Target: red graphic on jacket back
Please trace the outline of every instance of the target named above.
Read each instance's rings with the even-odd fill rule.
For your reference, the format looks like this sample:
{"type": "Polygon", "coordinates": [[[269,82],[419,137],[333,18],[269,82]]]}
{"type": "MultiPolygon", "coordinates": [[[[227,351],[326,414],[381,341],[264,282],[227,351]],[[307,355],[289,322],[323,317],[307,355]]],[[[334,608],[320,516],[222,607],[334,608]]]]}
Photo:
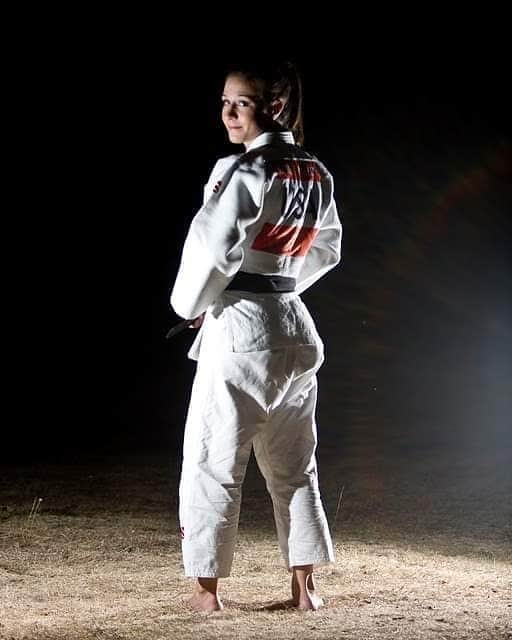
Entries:
{"type": "Polygon", "coordinates": [[[252,249],[278,255],[298,257],[304,257],[311,247],[320,229],[305,224],[307,217],[315,225],[319,211],[319,197],[320,183],[323,177],[318,164],[314,160],[285,158],[279,160],[273,167],[273,174],[276,180],[282,181],[284,199],[281,219],[275,224],[265,223],[251,246],[252,249]]]}
{"type": "Polygon", "coordinates": [[[218,180],[214,186],[213,189],[213,193],[218,193],[222,184],[222,180],[218,180]]]}
{"type": "Polygon", "coordinates": [[[304,257],[311,247],[318,232],[318,228],[287,225],[273,225],[265,222],[262,229],[254,241],[251,248],[257,250],[280,255],[284,255],[298,257],[304,257]]]}
{"type": "Polygon", "coordinates": [[[322,178],[318,165],[313,161],[309,160],[287,159],[282,159],[274,168],[277,178],[283,180],[287,180],[287,179],[298,182],[319,182],[322,178]]]}

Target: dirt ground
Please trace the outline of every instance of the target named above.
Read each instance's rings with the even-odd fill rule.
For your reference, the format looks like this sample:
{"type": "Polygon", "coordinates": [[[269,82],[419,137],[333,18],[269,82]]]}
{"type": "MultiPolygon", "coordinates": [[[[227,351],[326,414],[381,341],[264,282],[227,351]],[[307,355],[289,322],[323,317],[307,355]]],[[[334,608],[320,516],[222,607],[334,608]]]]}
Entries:
{"type": "Polygon", "coordinates": [[[326,604],[319,612],[300,613],[289,606],[289,577],[280,559],[273,526],[271,504],[253,461],[247,473],[233,576],[222,581],[223,612],[208,615],[193,613],[184,606],[192,582],[182,576],[179,538],[176,533],[176,463],[161,456],[132,456],[114,459],[83,459],[68,463],[3,467],[0,488],[0,635],[2,639],[150,640],[163,638],[304,639],[468,638],[512,638],[512,543],[509,452],[452,457],[449,463],[433,451],[378,459],[354,448],[342,462],[337,451],[319,450],[320,477],[327,514],[335,538],[336,564],[318,569],[318,587],[326,604]]]}

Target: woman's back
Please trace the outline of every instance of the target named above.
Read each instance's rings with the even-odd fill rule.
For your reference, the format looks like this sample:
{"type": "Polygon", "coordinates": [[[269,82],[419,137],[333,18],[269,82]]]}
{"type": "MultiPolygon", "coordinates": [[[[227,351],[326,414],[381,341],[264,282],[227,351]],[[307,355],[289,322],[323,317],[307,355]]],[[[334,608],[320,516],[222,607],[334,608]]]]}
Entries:
{"type": "Polygon", "coordinates": [[[325,167],[316,159],[294,144],[292,134],[288,132],[265,132],[258,136],[243,154],[235,158],[231,163],[221,160],[214,169],[205,189],[205,203],[194,219],[183,251],[181,271],[175,285],[172,302],[177,311],[189,309],[189,318],[197,315],[227,287],[236,288],[233,278],[238,272],[293,279],[293,291],[301,293],[340,261],[341,227],[334,198],[332,177],[325,167]],[[204,283],[210,277],[212,281],[210,300],[200,299],[198,293],[205,293],[204,283]]]}

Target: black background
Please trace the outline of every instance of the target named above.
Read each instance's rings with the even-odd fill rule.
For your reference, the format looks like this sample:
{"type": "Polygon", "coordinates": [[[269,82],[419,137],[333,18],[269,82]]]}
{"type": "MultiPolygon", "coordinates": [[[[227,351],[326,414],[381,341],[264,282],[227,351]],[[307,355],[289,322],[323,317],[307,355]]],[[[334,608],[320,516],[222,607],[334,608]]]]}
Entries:
{"type": "MultiPolygon", "coordinates": [[[[510,343],[510,144],[504,51],[498,37],[483,51],[470,40],[414,46],[414,36],[401,46],[367,40],[339,48],[288,46],[287,53],[298,62],[304,77],[306,148],[317,154],[333,172],[344,234],[342,266],[304,298],[316,318],[328,350],[328,360],[321,373],[320,415],[324,423],[324,443],[335,443],[363,428],[377,431],[390,422],[406,436],[413,431],[434,438],[432,425],[468,425],[468,415],[476,416],[471,428],[478,431],[484,415],[485,429],[478,439],[509,437],[510,343]],[[441,200],[452,186],[452,200],[441,200]]],[[[178,319],[167,304],[188,224],[201,202],[203,185],[217,157],[241,150],[227,144],[219,116],[224,65],[237,56],[206,47],[200,52],[169,45],[169,35],[134,32],[128,37],[115,32],[73,47],[73,36],[34,64],[28,94],[36,103],[25,126],[28,171],[23,193],[34,216],[30,223],[20,220],[22,246],[14,266],[18,280],[16,295],[25,311],[14,315],[21,336],[9,342],[16,356],[9,374],[18,386],[2,452],[4,457],[40,459],[99,452],[178,449],[194,366],[185,356],[194,334],[189,330],[167,343],[163,336],[178,319]]]]}

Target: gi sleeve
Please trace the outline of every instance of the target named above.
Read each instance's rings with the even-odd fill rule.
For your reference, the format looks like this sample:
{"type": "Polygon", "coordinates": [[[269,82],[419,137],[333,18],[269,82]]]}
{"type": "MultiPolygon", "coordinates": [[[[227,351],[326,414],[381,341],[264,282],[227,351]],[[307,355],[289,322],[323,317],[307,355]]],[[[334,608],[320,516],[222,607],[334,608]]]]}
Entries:
{"type": "Polygon", "coordinates": [[[261,211],[265,181],[265,172],[263,168],[246,165],[237,160],[217,183],[216,190],[207,200],[192,220],[184,245],[180,264],[170,299],[171,305],[177,314],[184,318],[191,319],[200,316],[227,286],[240,268],[244,258],[243,243],[246,237],[248,228],[258,219],[261,211]]]}
{"type": "Polygon", "coordinates": [[[296,290],[299,294],[303,292],[340,262],[341,258],[341,248],[342,228],[332,190],[332,184],[328,201],[328,205],[321,223],[319,231],[312,246],[309,250],[305,257],[304,263],[297,278],[296,290]]]}

